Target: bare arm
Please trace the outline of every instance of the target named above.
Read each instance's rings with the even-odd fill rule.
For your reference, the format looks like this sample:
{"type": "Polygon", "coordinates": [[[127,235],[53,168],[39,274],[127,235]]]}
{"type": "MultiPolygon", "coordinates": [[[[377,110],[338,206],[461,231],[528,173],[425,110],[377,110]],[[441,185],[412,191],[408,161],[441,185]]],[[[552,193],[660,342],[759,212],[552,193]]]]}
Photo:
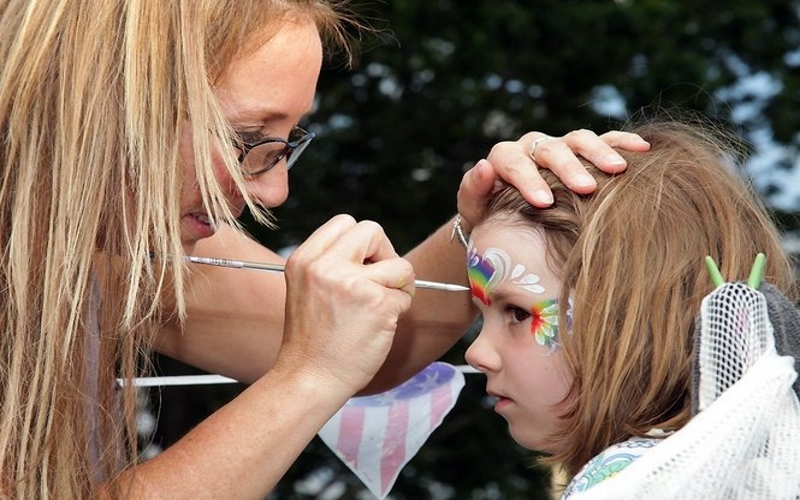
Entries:
{"type": "MultiPolygon", "coordinates": [[[[264,498],[324,423],[351,397],[372,379],[389,352],[400,315],[410,307],[413,292],[413,270],[406,260],[399,258],[377,224],[366,222],[356,224],[350,216],[337,216],[314,233],[286,262],[286,286],[282,288],[285,305],[285,324],[272,369],[258,379],[240,395],[203,422],[163,453],[124,473],[118,483],[129,498],[264,498]]],[[[224,342],[209,341],[207,345],[222,348],[224,342]]],[[[207,361],[216,357],[191,354],[198,359],[207,361]]],[[[266,352],[251,357],[256,360],[266,352]]]]}
{"type": "MultiPolygon", "coordinates": [[[[137,499],[208,498],[265,498],[323,425],[352,394],[326,377],[314,377],[305,372],[275,367],[235,399],[206,419],[183,438],[157,456],[126,472],[118,481],[125,498],[137,499]]],[[[104,497],[116,498],[109,490],[104,497]]]]}

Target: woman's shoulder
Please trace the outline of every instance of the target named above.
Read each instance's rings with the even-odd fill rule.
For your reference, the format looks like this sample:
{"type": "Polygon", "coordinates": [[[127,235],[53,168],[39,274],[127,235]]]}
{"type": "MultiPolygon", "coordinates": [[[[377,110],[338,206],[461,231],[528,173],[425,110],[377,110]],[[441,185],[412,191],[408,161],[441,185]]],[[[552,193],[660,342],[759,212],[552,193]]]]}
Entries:
{"type": "Polygon", "coordinates": [[[565,500],[574,494],[585,491],[605,480],[619,473],[638,458],[663,440],[657,437],[634,437],[623,442],[614,444],[591,459],[568,484],[560,500],[565,500]]]}

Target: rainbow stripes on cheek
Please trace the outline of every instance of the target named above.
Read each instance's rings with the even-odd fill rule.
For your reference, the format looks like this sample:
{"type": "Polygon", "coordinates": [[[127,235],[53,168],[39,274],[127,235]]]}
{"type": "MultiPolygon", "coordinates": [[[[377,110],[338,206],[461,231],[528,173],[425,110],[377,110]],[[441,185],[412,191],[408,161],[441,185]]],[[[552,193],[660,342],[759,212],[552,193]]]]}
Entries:
{"type": "Polygon", "coordinates": [[[538,344],[553,350],[557,347],[558,335],[558,301],[557,299],[543,301],[535,304],[531,308],[531,332],[533,333],[538,344]]]}
{"type": "Polygon", "coordinates": [[[467,273],[472,295],[487,306],[491,304],[489,296],[489,283],[496,270],[491,262],[480,256],[474,250],[469,254],[467,273]]]}
{"type": "MultiPolygon", "coordinates": [[[[530,330],[539,345],[543,346],[549,349],[551,353],[557,349],[559,345],[558,341],[559,337],[559,308],[557,299],[552,299],[539,302],[533,305],[530,310],[531,314],[531,325],[530,330]]],[[[571,298],[567,304],[567,310],[566,314],[567,324],[565,327],[568,333],[571,333],[572,325],[572,315],[573,303],[571,298]]]]}

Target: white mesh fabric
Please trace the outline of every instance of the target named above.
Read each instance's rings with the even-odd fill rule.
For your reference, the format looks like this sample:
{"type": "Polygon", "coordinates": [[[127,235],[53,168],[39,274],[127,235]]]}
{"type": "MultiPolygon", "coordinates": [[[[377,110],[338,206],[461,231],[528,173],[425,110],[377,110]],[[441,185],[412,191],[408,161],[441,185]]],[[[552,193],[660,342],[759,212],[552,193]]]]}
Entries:
{"type": "Polygon", "coordinates": [[[645,498],[649,500],[682,498],[701,499],[800,499],[800,403],[791,385],[797,376],[792,358],[779,356],[776,351],[765,298],[761,293],[741,283],[728,283],[719,287],[704,299],[701,310],[700,340],[695,346],[699,375],[699,412],[688,424],[615,476],[580,494],[573,499],[612,499],[645,498]]]}
{"type": "Polygon", "coordinates": [[[710,294],[704,301],[701,307],[701,340],[698,346],[697,363],[700,373],[698,394],[700,411],[704,410],[726,390],[743,377],[747,370],[753,366],[760,357],[774,350],[774,339],[767,312],[766,301],[759,292],[740,283],[732,283],[710,294]]]}

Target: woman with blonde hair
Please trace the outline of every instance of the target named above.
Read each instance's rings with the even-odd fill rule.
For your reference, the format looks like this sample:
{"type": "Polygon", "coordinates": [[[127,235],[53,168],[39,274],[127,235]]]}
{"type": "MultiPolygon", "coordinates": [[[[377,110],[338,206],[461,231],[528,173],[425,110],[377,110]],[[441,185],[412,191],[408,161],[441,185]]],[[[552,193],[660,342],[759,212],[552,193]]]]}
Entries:
{"type": "Polygon", "coordinates": [[[764,279],[789,298],[798,299],[793,265],[782,247],[777,229],[749,185],[734,170],[736,150],[726,136],[708,127],[666,119],[651,121],[630,129],[652,144],[647,154],[622,152],[629,165],[625,175],[597,175],[598,189],[590,197],[576,194],[545,172],[556,201],[546,210],[530,206],[513,187],[504,188],[491,199],[486,218],[472,231],[468,255],[468,271],[474,299],[483,315],[482,330],[465,355],[470,364],[487,375],[487,394],[497,399],[494,410],[507,420],[512,437],[523,446],[549,455],[543,462],[561,465],[570,479],[564,498],[586,490],[620,472],[689,422],[692,412],[693,336],[701,302],[714,288],[703,261],[708,254],[719,264],[722,276],[746,280],[760,251],[767,255],[764,279]]]}
{"type": "MultiPolygon", "coordinates": [[[[349,51],[345,27],[353,21],[340,2],[316,0],[137,0],[102,2],[67,0],[8,0],[0,3],[0,115],[2,180],[0,184],[0,303],[2,399],[0,403],[0,496],[17,498],[158,497],[264,497],[320,427],[346,400],[369,383],[392,347],[399,316],[410,308],[415,271],[431,279],[456,279],[460,272],[455,248],[442,228],[405,259],[399,258],[379,226],[340,214],[322,227],[286,261],[286,276],[190,268],[182,257],[193,254],[280,263],[284,260],[246,237],[235,220],[247,206],[261,222],[269,223],[269,209],[286,200],[287,171],[314,136],[296,125],[311,110],[324,49],[349,51]],[[253,384],[248,389],[159,456],[140,464],[136,457],[134,377],[144,374],[152,348],[198,367],[253,384]]],[[[407,378],[454,343],[473,316],[467,299],[452,295],[419,302],[404,318],[383,387],[407,378]],[[442,304],[453,306],[449,316],[433,315],[442,304]]],[[[499,175],[536,192],[545,188],[526,150],[535,133],[516,143],[503,143],[464,177],[465,226],[480,219],[483,198],[499,175]]],[[[625,166],[606,144],[645,148],[640,138],[619,133],[599,137],[578,131],[556,141],[537,159],[542,166],[564,165],[561,174],[583,190],[570,149],[581,150],[612,170],[625,166]]]]}

